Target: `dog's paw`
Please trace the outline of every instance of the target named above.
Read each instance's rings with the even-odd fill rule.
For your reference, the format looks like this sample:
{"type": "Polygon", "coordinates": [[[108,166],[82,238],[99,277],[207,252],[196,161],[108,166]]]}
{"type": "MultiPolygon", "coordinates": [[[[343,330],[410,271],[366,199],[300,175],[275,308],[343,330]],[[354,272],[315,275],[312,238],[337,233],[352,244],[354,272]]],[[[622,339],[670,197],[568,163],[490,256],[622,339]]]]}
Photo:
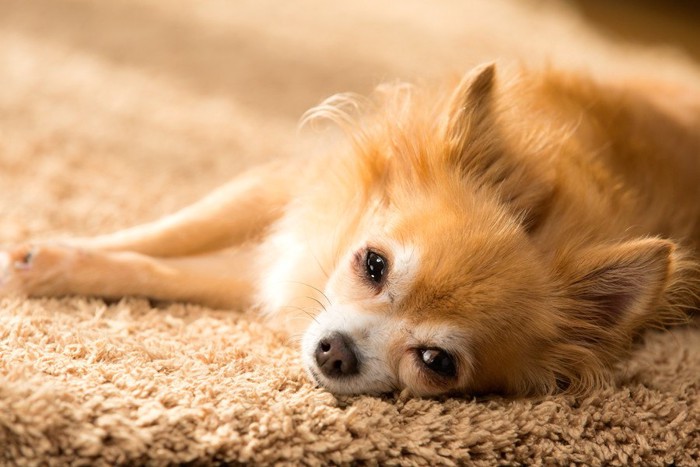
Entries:
{"type": "Polygon", "coordinates": [[[28,244],[24,244],[0,249],[0,296],[25,296],[42,294],[43,289],[50,288],[51,282],[60,275],[61,265],[66,257],[65,249],[60,247],[39,246],[28,244]]]}
{"type": "Polygon", "coordinates": [[[25,284],[28,274],[34,266],[34,261],[37,254],[37,248],[31,245],[18,245],[0,250],[0,296],[24,295],[28,294],[25,284]]]}

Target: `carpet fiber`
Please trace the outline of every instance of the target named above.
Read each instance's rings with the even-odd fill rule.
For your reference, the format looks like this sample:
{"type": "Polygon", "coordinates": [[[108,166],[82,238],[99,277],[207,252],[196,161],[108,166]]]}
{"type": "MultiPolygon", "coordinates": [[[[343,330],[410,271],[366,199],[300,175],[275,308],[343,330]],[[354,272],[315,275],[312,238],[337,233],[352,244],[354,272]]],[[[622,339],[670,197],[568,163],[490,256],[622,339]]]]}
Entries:
{"type": "MultiPolygon", "coordinates": [[[[649,73],[700,83],[700,73],[689,54],[667,47],[649,49],[591,22],[573,7],[550,2],[497,1],[401,2],[398,11],[374,1],[181,1],[125,0],[113,3],[72,0],[5,0],[0,3],[0,243],[102,233],[156,218],[192,201],[253,163],[312,149],[315,135],[296,131],[298,116],[329,94],[342,91],[367,92],[384,80],[422,81],[465,70],[482,61],[519,59],[531,65],[548,63],[589,70],[592,74],[649,73]]],[[[0,464],[113,465],[118,464],[235,463],[454,465],[532,464],[693,465],[700,461],[700,332],[696,326],[647,335],[632,357],[620,367],[615,387],[585,398],[551,397],[540,400],[417,399],[400,394],[382,397],[336,397],[310,384],[299,362],[295,337],[279,334],[246,310],[214,310],[187,304],[158,304],[134,297],[114,302],[82,297],[54,299],[0,299],[0,464]]],[[[643,26],[648,19],[638,12],[627,19],[643,26]]],[[[686,38],[682,17],[671,29],[686,38]]]]}

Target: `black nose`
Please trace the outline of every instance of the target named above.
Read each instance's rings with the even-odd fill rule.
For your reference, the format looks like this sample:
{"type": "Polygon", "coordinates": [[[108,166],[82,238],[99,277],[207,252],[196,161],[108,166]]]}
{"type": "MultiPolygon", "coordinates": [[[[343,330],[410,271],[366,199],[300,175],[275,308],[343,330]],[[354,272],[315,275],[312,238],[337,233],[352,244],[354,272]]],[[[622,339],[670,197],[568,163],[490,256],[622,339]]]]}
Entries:
{"type": "Polygon", "coordinates": [[[339,332],[335,332],[320,340],[315,352],[315,359],[321,371],[325,376],[333,378],[357,374],[359,364],[357,356],[353,348],[354,346],[350,337],[339,332]]]}

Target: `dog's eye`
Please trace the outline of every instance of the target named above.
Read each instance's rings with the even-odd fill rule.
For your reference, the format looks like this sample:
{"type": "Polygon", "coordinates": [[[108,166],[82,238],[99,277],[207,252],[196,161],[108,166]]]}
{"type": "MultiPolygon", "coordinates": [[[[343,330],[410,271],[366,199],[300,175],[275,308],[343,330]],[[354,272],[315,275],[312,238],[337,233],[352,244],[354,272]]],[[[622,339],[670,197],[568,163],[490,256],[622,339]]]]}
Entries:
{"type": "Polygon", "coordinates": [[[418,349],[418,353],[422,362],[428,369],[442,377],[454,377],[456,374],[456,366],[453,357],[443,350],[435,348],[428,348],[424,349],[418,349]]]}
{"type": "Polygon", "coordinates": [[[365,259],[365,271],[369,279],[373,282],[377,284],[381,283],[387,268],[387,263],[386,259],[374,251],[368,250],[365,259]]]}

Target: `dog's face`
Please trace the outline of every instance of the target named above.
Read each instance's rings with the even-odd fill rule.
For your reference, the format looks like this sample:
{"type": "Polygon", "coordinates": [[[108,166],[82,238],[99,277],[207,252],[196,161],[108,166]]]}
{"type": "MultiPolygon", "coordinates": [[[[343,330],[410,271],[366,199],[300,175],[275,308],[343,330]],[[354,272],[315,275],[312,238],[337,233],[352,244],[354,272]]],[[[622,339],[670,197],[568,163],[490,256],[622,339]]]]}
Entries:
{"type": "Polygon", "coordinates": [[[307,330],[303,342],[303,355],[307,367],[317,382],[337,393],[380,392],[406,387],[414,394],[433,395],[451,392],[470,392],[512,388],[511,376],[520,375],[540,337],[552,334],[550,290],[547,275],[519,226],[511,224],[499,207],[475,196],[470,206],[450,207],[449,199],[413,199],[410,204],[392,207],[391,212],[373,215],[377,230],[367,232],[367,238],[350,248],[331,275],[325,291],[329,302],[307,330]],[[461,214],[466,207],[470,216],[461,214]]]}
{"type": "Polygon", "coordinates": [[[546,170],[536,164],[543,159],[541,144],[532,158],[502,142],[509,138],[496,134],[491,103],[493,68],[486,67],[467,77],[450,99],[443,114],[392,124],[389,133],[378,130],[379,138],[364,138],[356,147],[357,155],[324,190],[336,197],[310,196],[311,207],[292,224],[309,223],[318,212],[326,213],[314,225],[328,225],[309,242],[308,224],[301,236],[315,253],[299,253],[293,271],[300,272],[303,264],[324,265],[322,308],[306,331],[302,345],[303,361],[315,381],[335,393],[376,393],[404,388],[417,395],[496,392],[514,394],[540,394],[560,389],[585,390],[600,383],[603,373],[624,351],[636,329],[647,321],[664,288],[672,266],[672,244],[655,238],[602,245],[578,244],[551,246],[538,232],[553,194],[546,170]]]}

